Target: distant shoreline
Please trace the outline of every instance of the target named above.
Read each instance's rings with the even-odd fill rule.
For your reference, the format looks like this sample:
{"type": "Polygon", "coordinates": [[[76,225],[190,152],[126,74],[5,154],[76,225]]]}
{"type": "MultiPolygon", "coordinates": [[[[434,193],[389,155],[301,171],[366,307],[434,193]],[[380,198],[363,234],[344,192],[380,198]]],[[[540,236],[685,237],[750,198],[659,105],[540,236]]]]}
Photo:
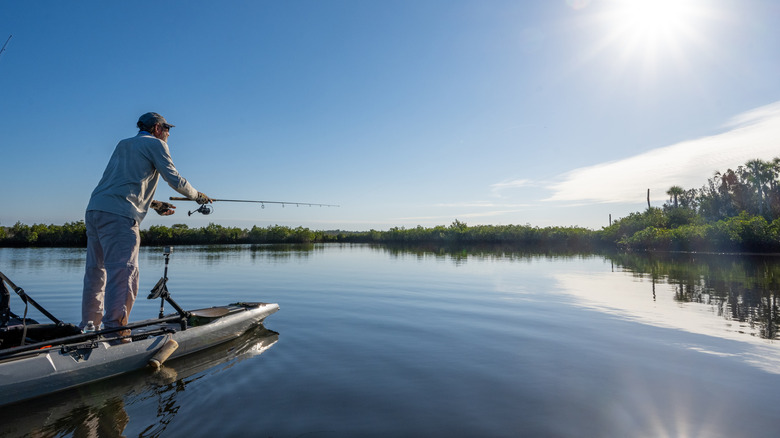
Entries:
{"type": "MultiPolygon", "coordinates": [[[[302,227],[293,228],[277,225],[247,229],[227,227],[212,223],[204,227],[191,228],[183,224],[175,224],[170,227],[153,225],[141,232],[141,246],[232,244],[370,243],[421,247],[426,245],[466,247],[484,245],[494,245],[521,250],[589,252],[612,251],[655,251],[709,254],[780,255],[780,221],[769,222],[762,217],[743,213],[736,217],[706,224],[686,224],[673,228],[656,227],[651,224],[663,211],[652,208],[643,213],[635,213],[599,230],[593,230],[581,227],[536,227],[528,225],[481,225],[471,226],[457,220],[448,226],[403,228],[395,227],[385,231],[349,231],[339,230],[317,231],[302,227]]],[[[83,220],[60,225],[26,224],[18,223],[10,227],[0,227],[0,247],[86,247],[86,235],[83,220]]]]}

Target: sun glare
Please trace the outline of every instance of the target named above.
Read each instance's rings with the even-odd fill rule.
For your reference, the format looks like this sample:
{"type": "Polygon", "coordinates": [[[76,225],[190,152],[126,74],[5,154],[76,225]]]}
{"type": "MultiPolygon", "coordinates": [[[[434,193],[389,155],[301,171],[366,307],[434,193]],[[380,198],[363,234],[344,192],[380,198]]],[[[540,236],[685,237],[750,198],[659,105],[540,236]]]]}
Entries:
{"type": "Polygon", "coordinates": [[[709,14],[707,3],[700,0],[609,0],[604,4],[598,18],[605,33],[595,51],[607,50],[616,52],[619,67],[627,67],[635,64],[642,67],[645,72],[656,71],[674,66],[680,67],[686,64],[692,51],[704,49],[708,42],[704,35],[705,17],[709,14]]]}
{"type": "Polygon", "coordinates": [[[626,29],[630,29],[637,33],[651,37],[655,37],[676,32],[684,28],[689,17],[690,13],[688,6],[684,0],[625,0],[618,6],[615,19],[626,29]]]}

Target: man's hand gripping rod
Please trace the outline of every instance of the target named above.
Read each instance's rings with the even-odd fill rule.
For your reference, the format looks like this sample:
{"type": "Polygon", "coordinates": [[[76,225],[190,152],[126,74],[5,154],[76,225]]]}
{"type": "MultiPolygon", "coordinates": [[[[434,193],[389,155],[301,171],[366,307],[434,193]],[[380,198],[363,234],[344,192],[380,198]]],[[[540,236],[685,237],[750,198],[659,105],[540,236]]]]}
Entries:
{"type": "MultiPolygon", "coordinates": [[[[253,203],[257,203],[261,204],[261,208],[265,208],[265,204],[281,204],[283,208],[286,205],[304,206],[335,207],[341,207],[338,205],[329,204],[309,203],[299,202],[277,201],[249,200],[221,199],[216,199],[212,198],[212,202],[232,202],[253,203]]],[[[212,213],[213,208],[207,204],[202,204],[199,208],[193,211],[189,211],[187,215],[191,215],[196,212],[206,215],[212,213]]],[[[194,201],[185,197],[170,197],[169,200],[174,201],[194,201]]]]}

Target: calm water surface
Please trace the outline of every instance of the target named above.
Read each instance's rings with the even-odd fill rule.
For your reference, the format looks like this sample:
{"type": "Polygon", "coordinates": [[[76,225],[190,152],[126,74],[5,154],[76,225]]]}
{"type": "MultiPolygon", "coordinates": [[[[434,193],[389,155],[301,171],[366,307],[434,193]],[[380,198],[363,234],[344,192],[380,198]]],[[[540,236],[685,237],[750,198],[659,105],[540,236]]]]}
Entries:
{"type": "MultiPolygon", "coordinates": [[[[278,302],[282,308],[260,327],[229,344],[188,359],[170,362],[159,372],[144,371],[0,409],[0,436],[262,436],[285,437],[403,436],[688,437],[777,436],[780,425],[780,352],[776,295],[780,287],[780,259],[716,256],[543,256],[500,251],[441,252],[392,250],[378,246],[335,245],[297,246],[178,247],[172,254],[168,285],[175,299],[186,308],[200,308],[242,300],[278,302]]],[[[0,249],[0,270],[61,319],[78,322],[84,251],[79,249],[0,249]]],[[[144,299],[163,271],[163,258],[159,248],[141,248],[141,290],[131,320],[155,317],[160,303],[144,299]]],[[[17,314],[24,310],[16,295],[11,304],[17,314]]],[[[32,318],[46,319],[31,309],[32,318]]]]}

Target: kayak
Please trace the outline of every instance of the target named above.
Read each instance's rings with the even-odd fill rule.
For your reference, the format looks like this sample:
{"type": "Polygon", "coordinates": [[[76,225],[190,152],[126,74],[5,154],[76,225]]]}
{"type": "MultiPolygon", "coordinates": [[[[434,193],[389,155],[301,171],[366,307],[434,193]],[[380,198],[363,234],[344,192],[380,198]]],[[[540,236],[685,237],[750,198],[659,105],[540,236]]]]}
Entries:
{"type": "Polygon", "coordinates": [[[154,369],[160,368],[166,360],[179,358],[233,340],[264,321],[266,317],[279,310],[278,304],[258,302],[239,302],[221,306],[186,311],[173,300],[167,288],[169,257],[173,248],[165,247],[165,274],[156,284],[147,298],[161,300],[160,312],[157,318],[132,323],[122,327],[84,332],[78,327],[57,319],[0,271],[0,405],[6,405],[102,380],[148,367],[154,369]],[[10,294],[6,284],[20,296],[25,305],[24,317],[10,311],[10,294]],[[44,325],[26,317],[28,304],[33,306],[53,322],[44,325]],[[166,301],[175,309],[175,313],[163,314],[166,301]]]}
{"type": "MultiPolygon", "coordinates": [[[[117,342],[116,338],[107,337],[112,331],[99,331],[92,333],[83,333],[74,325],[42,324],[27,324],[26,338],[32,343],[0,350],[0,405],[9,404],[119,375],[147,367],[157,368],[166,360],[176,359],[232,340],[263,321],[269,315],[279,310],[278,304],[262,303],[234,303],[228,305],[188,311],[186,319],[182,320],[179,313],[128,325],[132,333],[124,338],[131,342],[117,342]],[[172,349],[169,354],[163,354],[172,349]]],[[[3,341],[16,339],[23,329],[19,323],[0,332],[3,341]]]]}
{"type": "Polygon", "coordinates": [[[257,357],[272,347],[278,340],[279,334],[259,324],[235,339],[204,350],[165,362],[164,366],[154,372],[144,369],[18,403],[3,406],[3,425],[0,436],[9,438],[18,437],[79,435],[75,431],[94,430],[94,424],[88,424],[97,417],[108,428],[101,430],[100,436],[126,436],[125,430],[130,416],[125,407],[141,400],[151,400],[152,406],[156,406],[157,416],[134,416],[137,430],[145,430],[147,436],[162,436],[178,412],[178,408],[189,389],[196,390],[204,381],[200,378],[205,371],[211,375],[228,371],[239,362],[257,357]]]}

